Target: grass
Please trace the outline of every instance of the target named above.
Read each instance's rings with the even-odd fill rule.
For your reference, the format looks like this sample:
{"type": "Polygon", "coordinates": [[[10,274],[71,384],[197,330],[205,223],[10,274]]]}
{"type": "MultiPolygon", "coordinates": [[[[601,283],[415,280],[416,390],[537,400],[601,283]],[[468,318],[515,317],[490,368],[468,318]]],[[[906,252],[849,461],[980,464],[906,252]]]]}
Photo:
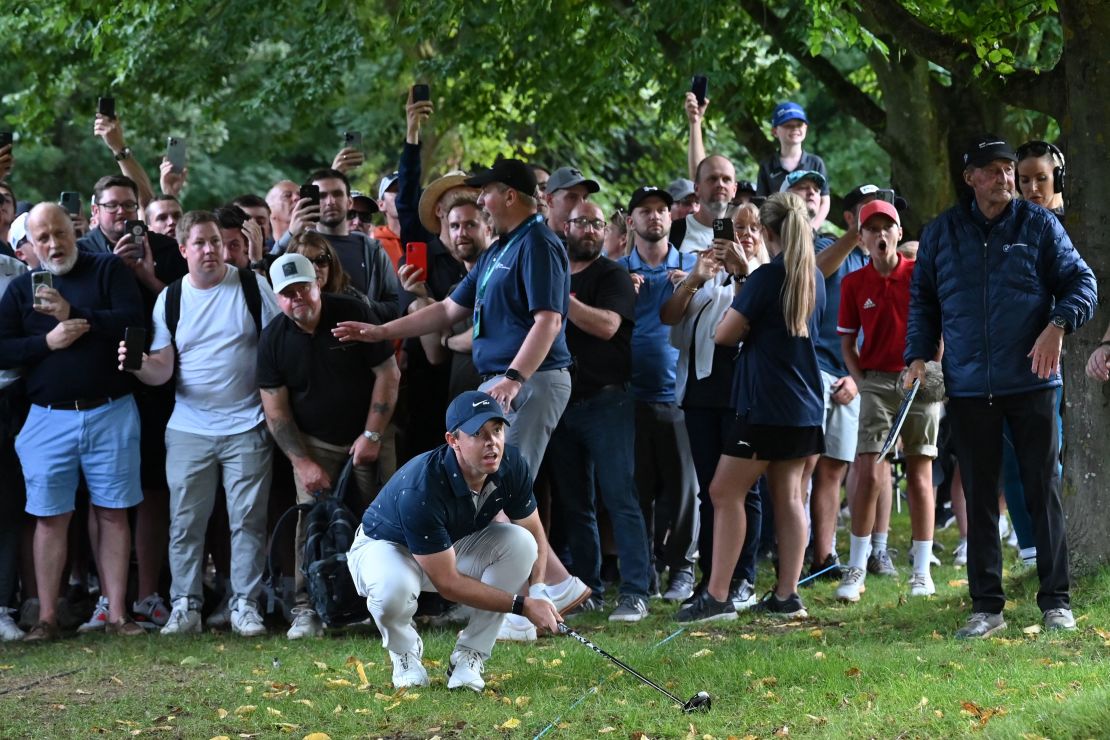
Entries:
{"type": "MultiPolygon", "coordinates": [[[[825,581],[802,594],[812,617],[784,624],[748,617],[716,628],[689,628],[660,647],[653,646],[676,631],[672,607],[653,600],[651,617],[638,625],[612,625],[597,615],[574,621],[575,628],[684,699],[703,689],[714,695],[711,713],[685,717],[677,706],[567,637],[548,637],[531,646],[499,644],[487,668],[485,694],[447,692],[442,677],[455,632],[422,626],[432,686],[398,695],[390,685],[390,663],[375,632],[352,630],[291,644],[277,628],[268,638],[247,640],[216,633],[193,637],[128,639],[85,636],[47,645],[4,644],[0,649],[0,737],[164,736],[189,738],[298,737],[321,731],[332,737],[443,738],[532,737],[561,717],[545,738],[908,737],[1105,737],[1110,735],[1110,572],[1080,580],[1072,593],[1080,628],[1075,634],[1049,635],[1024,629],[1040,624],[1034,573],[1007,576],[1009,630],[987,641],[955,642],[950,636],[970,612],[963,571],[946,565],[933,570],[939,594],[927,600],[907,599],[907,566],[901,558],[899,580],[871,577],[858,605],[839,605],[833,597],[834,584],[825,581]]],[[[905,540],[905,516],[897,517],[894,541],[905,540]]],[[[952,532],[941,533],[951,552],[952,532]]]]}

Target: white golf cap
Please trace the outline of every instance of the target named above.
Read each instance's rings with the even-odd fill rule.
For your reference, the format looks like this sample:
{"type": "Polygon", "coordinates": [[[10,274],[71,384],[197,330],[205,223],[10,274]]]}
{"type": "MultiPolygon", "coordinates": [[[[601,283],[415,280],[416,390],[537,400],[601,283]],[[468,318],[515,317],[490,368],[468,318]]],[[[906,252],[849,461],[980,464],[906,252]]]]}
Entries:
{"type": "Polygon", "coordinates": [[[301,254],[283,254],[274,261],[270,268],[270,279],[275,293],[279,293],[290,285],[303,282],[312,283],[316,281],[316,273],[315,268],[311,261],[301,254]]]}

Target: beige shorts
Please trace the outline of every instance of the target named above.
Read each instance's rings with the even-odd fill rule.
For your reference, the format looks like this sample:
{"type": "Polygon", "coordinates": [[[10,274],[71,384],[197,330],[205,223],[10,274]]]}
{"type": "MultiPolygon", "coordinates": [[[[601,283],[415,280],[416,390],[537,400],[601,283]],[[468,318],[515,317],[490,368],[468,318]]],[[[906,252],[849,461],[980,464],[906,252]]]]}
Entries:
{"type": "MultiPolygon", "coordinates": [[[[857,454],[878,454],[892,427],[904,397],[904,392],[898,382],[899,372],[866,371],[859,389],[861,401],[857,450],[857,454]]],[[[938,435],[942,404],[938,402],[927,403],[915,398],[900,433],[904,454],[908,456],[923,455],[934,459],[938,452],[936,444],[938,435]]]]}

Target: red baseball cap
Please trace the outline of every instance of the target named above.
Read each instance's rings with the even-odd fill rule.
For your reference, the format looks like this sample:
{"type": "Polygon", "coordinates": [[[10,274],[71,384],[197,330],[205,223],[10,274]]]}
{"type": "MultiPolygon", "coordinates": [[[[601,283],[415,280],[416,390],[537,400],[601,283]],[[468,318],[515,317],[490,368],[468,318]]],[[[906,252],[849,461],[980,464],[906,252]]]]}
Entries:
{"type": "Polygon", "coordinates": [[[862,227],[872,217],[879,214],[886,215],[896,224],[900,227],[900,218],[897,210],[894,205],[883,200],[873,200],[863,205],[860,210],[859,215],[859,223],[862,227]]]}

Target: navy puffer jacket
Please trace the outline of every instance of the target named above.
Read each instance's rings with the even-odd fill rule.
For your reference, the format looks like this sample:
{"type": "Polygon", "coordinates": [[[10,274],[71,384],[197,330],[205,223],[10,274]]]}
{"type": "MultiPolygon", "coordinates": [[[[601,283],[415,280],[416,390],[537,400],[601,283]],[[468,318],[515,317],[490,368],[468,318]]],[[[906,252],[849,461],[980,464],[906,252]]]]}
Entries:
{"type": "Polygon", "coordinates": [[[943,366],[948,395],[955,397],[987,397],[1011,395],[1061,385],[1058,374],[1046,381],[1033,374],[1029,354],[1036,340],[1055,315],[1063,317],[1072,331],[1091,319],[1098,299],[1095,275],[1080,256],[1054,213],[1026,201],[1013,201],[988,233],[984,219],[967,201],[948,210],[924,227],[913,277],[905,359],[908,365],[912,360],[934,358],[943,332],[944,346],[943,366]]]}

